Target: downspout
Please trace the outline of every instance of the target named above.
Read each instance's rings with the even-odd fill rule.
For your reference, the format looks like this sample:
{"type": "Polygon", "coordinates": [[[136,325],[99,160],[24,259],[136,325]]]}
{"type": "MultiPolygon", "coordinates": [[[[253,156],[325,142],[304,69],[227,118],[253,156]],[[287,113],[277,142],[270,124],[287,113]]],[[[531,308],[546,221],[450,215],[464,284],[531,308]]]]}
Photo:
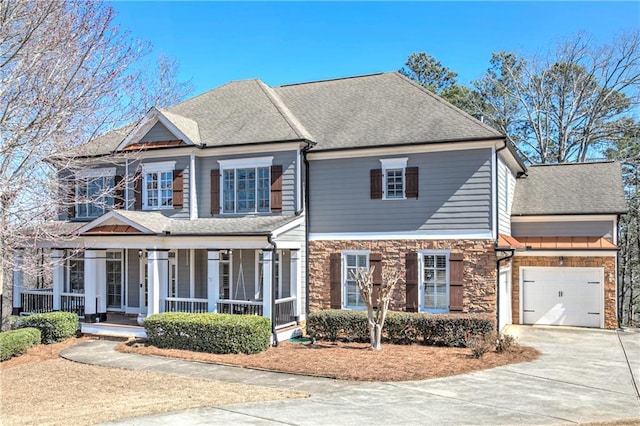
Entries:
{"type": "Polygon", "coordinates": [[[276,308],[275,298],[276,272],[275,274],[276,262],[275,264],[277,246],[273,239],[273,234],[271,233],[267,235],[267,239],[268,243],[272,246],[271,267],[271,295],[270,299],[271,309],[271,319],[270,317],[273,343],[276,348],[278,345],[278,339],[276,330],[275,317],[275,306],[276,308]]]}
{"type": "Polygon", "coordinates": [[[309,269],[309,245],[310,223],[310,207],[309,209],[310,202],[309,198],[310,190],[310,185],[309,178],[310,174],[309,169],[309,162],[307,156],[308,151],[311,149],[311,145],[307,145],[302,151],[304,164],[305,164],[305,181],[303,199],[304,197],[305,223],[305,297],[305,321],[309,316],[309,304],[310,300],[309,291],[309,282],[310,276],[309,269]]]}
{"type": "MultiPolygon", "coordinates": [[[[495,180],[494,184],[495,196],[495,204],[494,208],[495,220],[495,233],[496,237],[494,243],[494,250],[498,252],[499,244],[499,205],[498,207],[499,199],[498,193],[499,191],[499,164],[498,159],[499,152],[507,148],[508,144],[507,140],[503,139],[504,145],[501,147],[495,150],[495,156],[494,160],[495,164],[495,180]]],[[[511,250],[511,254],[508,256],[503,258],[497,259],[496,266],[496,329],[499,334],[500,302],[500,289],[499,285],[500,273],[500,262],[506,260],[510,259],[514,256],[515,250],[511,250]]]]}

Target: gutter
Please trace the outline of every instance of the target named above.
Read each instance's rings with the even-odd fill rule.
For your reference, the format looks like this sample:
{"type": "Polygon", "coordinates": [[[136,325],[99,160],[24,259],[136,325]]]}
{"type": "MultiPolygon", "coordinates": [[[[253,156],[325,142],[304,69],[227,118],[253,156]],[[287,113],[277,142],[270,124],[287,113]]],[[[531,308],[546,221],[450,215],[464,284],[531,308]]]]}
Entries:
{"type": "MultiPolygon", "coordinates": [[[[499,248],[499,224],[500,220],[499,215],[499,205],[498,207],[499,199],[498,195],[499,189],[499,167],[498,156],[500,151],[505,149],[508,147],[508,143],[506,139],[504,139],[504,145],[501,147],[495,150],[495,155],[494,159],[495,167],[495,183],[494,181],[495,199],[494,211],[495,217],[495,233],[496,237],[494,243],[494,251],[508,251],[509,249],[499,248]]],[[[499,284],[500,274],[500,263],[512,258],[515,253],[515,249],[512,249],[510,255],[497,259],[496,264],[496,330],[499,335],[500,305],[500,288],[499,284]]]]}

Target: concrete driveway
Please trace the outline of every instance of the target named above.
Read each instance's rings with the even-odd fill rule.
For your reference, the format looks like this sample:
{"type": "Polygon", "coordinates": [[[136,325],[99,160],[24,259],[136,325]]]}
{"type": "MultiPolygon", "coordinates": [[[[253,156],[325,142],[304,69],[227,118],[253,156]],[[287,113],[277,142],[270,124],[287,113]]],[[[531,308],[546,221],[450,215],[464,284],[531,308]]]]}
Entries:
{"type": "MultiPolygon", "coordinates": [[[[380,383],[361,383],[301,377],[170,360],[119,354],[94,346],[76,347],[76,353],[64,353],[71,359],[86,361],[94,350],[102,354],[92,362],[107,365],[125,364],[129,368],[142,369],[281,387],[290,387],[309,392],[312,397],[301,400],[287,400],[196,409],[126,420],[120,424],[150,425],[199,424],[234,424],[359,425],[364,423],[372,425],[421,424],[560,424],[640,418],[640,401],[632,372],[640,372],[640,333],[569,328],[514,326],[510,330],[522,344],[536,347],[544,353],[538,360],[454,377],[412,382],[380,383]]],[[[98,342],[99,345],[114,345],[110,342],[98,342]]]]}

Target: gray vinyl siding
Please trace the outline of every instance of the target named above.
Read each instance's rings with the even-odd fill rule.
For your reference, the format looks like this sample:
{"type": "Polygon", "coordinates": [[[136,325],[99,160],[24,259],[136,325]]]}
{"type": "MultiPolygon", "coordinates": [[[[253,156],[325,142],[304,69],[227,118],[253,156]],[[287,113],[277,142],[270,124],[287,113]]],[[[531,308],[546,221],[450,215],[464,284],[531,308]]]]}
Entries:
{"type": "Polygon", "coordinates": [[[255,297],[255,291],[256,287],[255,282],[256,278],[255,269],[257,252],[254,250],[234,250],[233,253],[232,266],[233,270],[232,275],[231,289],[230,294],[232,299],[237,300],[253,300],[255,297]],[[242,275],[240,270],[241,258],[242,260],[242,275]]]}
{"type": "Polygon", "coordinates": [[[498,231],[503,234],[511,235],[511,222],[510,218],[511,214],[511,209],[516,182],[515,177],[511,171],[501,158],[498,162],[498,192],[497,196],[498,210],[498,231]]]}
{"type": "Polygon", "coordinates": [[[131,308],[134,307],[139,307],[140,282],[141,283],[139,271],[139,260],[137,250],[129,249],[127,252],[127,259],[126,263],[127,271],[127,306],[131,308]]]}
{"type": "Polygon", "coordinates": [[[255,152],[251,154],[214,157],[202,157],[196,158],[196,172],[197,176],[196,187],[198,202],[198,216],[205,218],[211,217],[211,180],[210,176],[211,170],[220,169],[219,160],[225,160],[273,156],[273,165],[281,165],[283,169],[282,182],[282,201],[283,207],[282,214],[291,214],[295,212],[297,208],[296,203],[296,168],[297,150],[273,152],[255,152]]]}
{"type": "Polygon", "coordinates": [[[491,230],[491,185],[491,149],[478,149],[444,152],[438,152],[403,155],[342,159],[314,160],[310,162],[310,215],[312,233],[395,232],[426,231],[437,232],[455,231],[462,232],[486,232],[491,230]],[[370,170],[381,168],[380,158],[391,158],[408,157],[408,167],[419,167],[419,199],[383,200],[370,198],[370,170]]]}
{"type": "Polygon", "coordinates": [[[207,288],[208,282],[208,269],[207,250],[195,250],[194,255],[195,280],[194,287],[194,298],[207,298],[208,296],[207,288]]]}
{"type": "Polygon", "coordinates": [[[560,222],[516,222],[512,223],[512,235],[515,237],[553,237],[557,236],[564,237],[576,236],[580,237],[595,236],[613,239],[614,231],[614,226],[613,221],[582,221],[560,222]]]}
{"type": "Polygon", "coordinates": [[[161,123],[157,122],[140,140],[140,142],[149,142],[164,141],[177,140],[178,138],[172,133],[161,123]]]}
{"type": "MultiPolygon", "coordinates": [[[[129,174],[132,179],[141,164],[151,164],[159,162],[175,161],[175,170],[183,170],[183,209],[173,209],[153,210],[159,212],[168,217],[185,219],[189,219],[189,188],[191,176],[190,169],[190,156],[180,156],[182,157],[177,157],[154,159],[134,161],[129,164],[129,174]]],[[[134,210],[134,202],[135,198],[134,187],[134,183],[130,182],[128,194],[129,193],[128,205],[130,210],[134,210]]]]}

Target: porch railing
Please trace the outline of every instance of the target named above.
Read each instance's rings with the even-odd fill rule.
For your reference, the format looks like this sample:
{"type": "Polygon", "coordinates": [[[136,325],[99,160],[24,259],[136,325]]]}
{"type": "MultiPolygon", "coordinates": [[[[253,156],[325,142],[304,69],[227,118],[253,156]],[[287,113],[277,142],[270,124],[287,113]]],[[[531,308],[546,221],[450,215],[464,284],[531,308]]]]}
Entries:
{"type": "Polygon", "coordinates": [[[34,313],[53,312],[53,289],[26,289],[22,288],[21,293],[22,311],[28,313],[34,313]]]}
{"type": "Polygon", "coordinates": [[[231,300],[219,300],[217,304],[217,313],[223,313],[241,315],[263,315],[263,310],[262,301],[253,301],[231,300]]]}
{"type": "Polygon", "coordinates": [[[187,298],[167,297],[165,300],[165,312],[177,312],[200,313],[208,312],[208,299],[187,298]]]}
{"type": "MultiPolygon", "coordinates": [[[[83,318],[85,311],[85,295],[81,293],[61,293],[61,302],[60,309],[63,311],[76,313],[79,317],[83,318]]],[[[97,305],[96,307],[96,313],[97,311],[97,305]]]]}
{"type": "Polygon", "coordinates": [[[275,302],[275,323],[276,327],[284,327],[289,325],[296,324],[295,309],[295,305],[296,297],[289,297],[287,298],[277,299],[275,302]]]}

